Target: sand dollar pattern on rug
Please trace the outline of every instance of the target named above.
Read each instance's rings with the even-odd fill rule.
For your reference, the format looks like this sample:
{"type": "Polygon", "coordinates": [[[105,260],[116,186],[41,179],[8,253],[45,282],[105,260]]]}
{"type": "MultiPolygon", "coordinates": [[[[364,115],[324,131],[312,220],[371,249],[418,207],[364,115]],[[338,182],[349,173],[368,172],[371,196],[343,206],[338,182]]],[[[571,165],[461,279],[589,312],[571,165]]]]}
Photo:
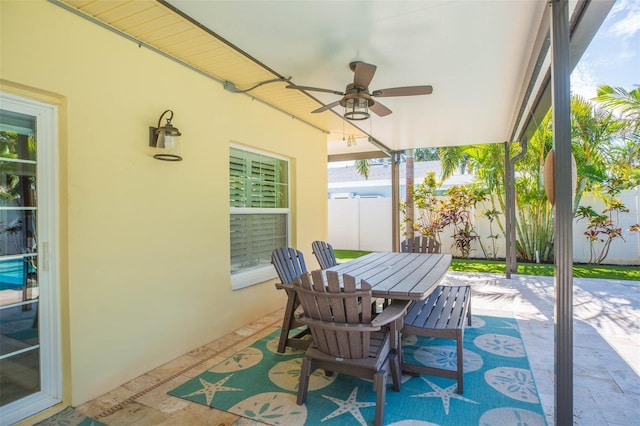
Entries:
{"type": "MultiPolygon", "coordinates": [[[[439,345],[435,346],[422,346],[416,349],[413,353],[414,358],[423,365],[452,370],[457,369],[457,350],[455,346],[439,345]]],[[[467,373],[481,369],[483,365],[482,357],[476,353],[466,349],[463,349],[463,358],[464,372],[467,373]]]]}
{"type": "MultiPolygon", "coordinates": [[[[283,389],[295,392],[298,390],[302,359],[296,358],[277,363],[276,365],[269,370],[268,377],[271,382],[283,389]]],[[[308,387],[309,391],[318,390],[330,385],[336,380],[337,374],[327,376],[323,370],[315,370],[309,378],[309,383],[308,387]]]]}
{"type": "Polygon", "coordinates": [[[274,392],[268,392],[255,395],[239,402],[227,411],[258,421],[276,425],[301,425],[305,423],[307,416],[307,408],[303,405],[296,405],[296,396],[288,393],[274,392]]]}
{"type": "MultiPolygon", "coordinates": [[[[385,408],[385,424],[395,426],[415,425],[420,426],[474,424],[502,426],[524,424],[532,425],[545,425],[545,417],[539,400],[517,324],[513,318],[473,317],[473,325],[465,331],[465,391],[463,395],[457,394],[457,385],[454,379],[423,375],[416,377],[405,375],[401,392],[387,391],[387,402],[385,408]]],[[[276,331],[216,366],[187,381],[169,394],[234,413],[255,422],[273,425],[371,425],[375,412],[375,394],[371,382],[341,374],[325,375],[323,370],[317,370],[311,377],[306,404],[298,406],[296,400],[303,351],[288,349],[283,355],[275,352],[280,332],[276,331]]],[[[406,359],[419,363],[452,366],[455,361],[455,347],[450,340],[403,336],[403,351],[406,359]]]]}
{"type": "Polygon", "coordinates": [[[542,425],[546,424],[545,417],[532,411],[514,408],[497,408],[485,412],[480,419],[480,425],[542,425]]]}
{"type": "Polygon", "coordinates": [[[500,367],[485,372],[484,376],[487,383],[502,394],[509,397],[520,401],[527,402],[538,403],[539,401],[534,381],[530,370],[518,368],[500,367]]]}
{"type": "Polygon", "coordinates": [[[211,368],[209,371],[217,373],[233,372],[249,368],[260,363],[263,358],[263,352],[260,350],[252,347],[248,347],[238,352],[219,364],[211,368]]]}
{"type": "Polygon", "coordinates": [[[526,356],[523,343],[520,338],[506,335],[496,334],[485,334],[478,337],[474,341],[474,343],[477,347],[490,353],[506,357],[524,357],[526,356]]]}

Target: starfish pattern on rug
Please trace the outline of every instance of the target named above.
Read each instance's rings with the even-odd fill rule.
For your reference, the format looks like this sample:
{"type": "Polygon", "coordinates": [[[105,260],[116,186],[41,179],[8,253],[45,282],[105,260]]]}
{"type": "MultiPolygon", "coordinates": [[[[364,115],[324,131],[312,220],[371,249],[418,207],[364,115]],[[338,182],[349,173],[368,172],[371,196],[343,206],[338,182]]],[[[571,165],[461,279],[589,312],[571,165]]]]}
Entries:
{"type": "Polygon", "coordinates": [[[356,386],[352,391],[347,400],[343,400],[326,395],[322,396],[337,404],[338,408],[334,411],[322,419],[322,422],[346,413],[351,413],[361,425],[367,425],[367,423],[364,419],[360,411],[360,408],[375,407],[376,403],[374,402],[357,402],[357,397],[358,387],[356,386]]]}
{"type": "Polygon", "coordinates": [[[221,391],[241,391],[244,389],[233,388],[224,386],[224,383],[232,377],[232,374],[214,383],[209,382],[201,378],[199,380],[203,388],[183,396],[187,397],[199,395],[205,395],[207,404],[210,406],[214,396],[216,392],[221,391]]]}
{"type": "MultiPolygon", "coordinates": [[[[465,332],[465,379],[470,379],[462,396],[456,393],[455,380],[440,379],[425,375],[417,376],[428,380],[403,375],[404,384],[401,392],[388,392],[385,413],[388,422],[460,426],[460,418],[465,424],[487,424],[500,425],[510,423],[544,424],[544,412],[538,396],[517,324],[514,319],[498,317],[474,317],[474,327],[465,332]]],[[[310,379],[307,404],[299,407],[295,405],[300,366],[305,351],[290,351],[284,355],[276,352],[281,331],[277,330],[251,345],[260,361],[248,369],[232,369],[239,358],[238,354],[188,380],[168,393],[208,407],[243,416],[250,423],[300,425],[305,424],[317,426],[332,424],[357,426],[372,425],[376,397],[370,382],[338,374],[326,377],[320,368],[313,373],[318,374],[315,387],[310,379]]],[[[437,339],[430,343],[418,336],[403,336],[403,341],[408,340],[406,357],[425,365],[455,352],[455,346],[437,339]]],[[[248,349],[243,349],[241,360],[246,362],[248,349]]]]}
{"type": "Polygon", "coordinates": [[[464,397],[456,392],[457,384],[454,384],[446,388],[442,388],[423,377],[419,377],[424,381],[430,385],[433,390],[434,391],[413,395],[410,397],[420,397],[427,398],[431,397],[436,398],[441,398],[445,412],[448,416],[449,413],[450,401],[453,397],[453,399],[458,399],[462,401],[469,402],[474,404],[478,404],[478,402],[472,400],[464,397]]]}

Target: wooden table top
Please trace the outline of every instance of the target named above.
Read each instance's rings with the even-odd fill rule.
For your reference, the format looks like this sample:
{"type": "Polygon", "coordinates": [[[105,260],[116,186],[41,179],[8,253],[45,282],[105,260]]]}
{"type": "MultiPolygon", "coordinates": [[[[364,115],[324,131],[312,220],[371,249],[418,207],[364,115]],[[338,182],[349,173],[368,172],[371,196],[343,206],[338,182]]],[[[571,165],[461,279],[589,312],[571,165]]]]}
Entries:
{"type": "Polygon", "coordinates": [[[372,296],[389,299],[418,300],[426,298],[445,276],[450,266],[452,259],[451,254],[404,253],[388,252],[377,252],[369,254],[330,268],[326,271],[335,271],[341,274],[348,274],[358,279],[367,281],[372,287],[372,296]]]}

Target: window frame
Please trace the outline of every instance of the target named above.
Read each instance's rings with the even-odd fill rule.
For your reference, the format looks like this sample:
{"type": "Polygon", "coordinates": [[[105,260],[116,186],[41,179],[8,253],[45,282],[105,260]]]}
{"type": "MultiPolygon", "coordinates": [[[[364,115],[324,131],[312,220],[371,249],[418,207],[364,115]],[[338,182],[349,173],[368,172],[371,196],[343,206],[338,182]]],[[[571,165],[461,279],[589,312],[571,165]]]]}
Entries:
{"type": "MultiPolygon", "coordinates": [[[[231,219],[233,215],[252,214],[271,214],[284,215],[286,223],[286,245],[290,246],[291,233],[291,163],[289,158],[269,152],[264,151],[238,144],[230,143],[227,160],[229,164],[232,149],[243,151],[286,162],[287,184],[287,208],[277,207],[272,208],[266,207],[232,207],[230,198],[228,203],[229,207],[229,227],[231,224],[231,219]]],[[[232,290],[238,290],[244,288],[270,280],[274,279],[278,276],[273,266],[268,264],[230,273],[232,290]]],[[[230,254],[229,259],[231,269],[231,236],[230,234],[229,245],[230,254]]],[[[230,170],[226,170],[230,179],[230,170]]]]}

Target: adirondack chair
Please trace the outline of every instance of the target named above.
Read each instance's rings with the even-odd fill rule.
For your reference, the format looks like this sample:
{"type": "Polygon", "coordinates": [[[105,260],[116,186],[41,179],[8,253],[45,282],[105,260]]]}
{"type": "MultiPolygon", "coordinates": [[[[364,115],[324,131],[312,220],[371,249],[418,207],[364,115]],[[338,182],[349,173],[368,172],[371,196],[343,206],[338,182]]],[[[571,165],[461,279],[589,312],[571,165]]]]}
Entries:
{"type": "Polygon", "coordinates": [[[277,352],[284,353],[287,346],[299,349],[306,349],[310,343],[310,339],[301,339],[310,332],[307,327],[290,337],[291,330],[304,326],[296,320],[296,310],[299,306],[299,301],[296,293],[293,288],[293,282],[299,275],[307,271],[302,252],[289,247],[284,247],[273,250],[271,260],[281,282],[276,283],[276,288],[286,291],[287,297],[287,302],[277,352]]]}
{"type": "Polygon", "coordinates": [[[440,249],[441,245],[438,241],[433,238],[424,235],[420,235],[415,237],[404,240],[401,244],[401,252],[422,253],[440,253],[440,249]]]}
{"type": "Polygon", "coordinates": [[[312,247],[313,253],[318,261],[321,269],[326,269],[337,265],[338,264],[335,257],[332,246],[328,243],[323,241],[312,241],[312,247]]]}
{"type": "Polygon", "coordinates": [[[409,301],[395,301],[381,313],[373,318],[369,309],[361,309],[370,306],[372,299],[370,285],[363,280],[357,288],[355,278],[348,275],[339,276],[338,272],[317,270],[310,273],[304,273],[293,283],[303,309],[303,315],[298,320],[310,327],[313,342],[306,351],[302,364],[297,399],[297,405],[305,404],[310,376],[316,369],[321,368],[329,375],[335,372],[372,380],[376,398],[376,409],[374,425],[381,425],[384,418],[387,376],[390,371],[394,390],[399,392],[401,385],[400,363],[398,358],[399,342],[399,332],[409,301]]]}

